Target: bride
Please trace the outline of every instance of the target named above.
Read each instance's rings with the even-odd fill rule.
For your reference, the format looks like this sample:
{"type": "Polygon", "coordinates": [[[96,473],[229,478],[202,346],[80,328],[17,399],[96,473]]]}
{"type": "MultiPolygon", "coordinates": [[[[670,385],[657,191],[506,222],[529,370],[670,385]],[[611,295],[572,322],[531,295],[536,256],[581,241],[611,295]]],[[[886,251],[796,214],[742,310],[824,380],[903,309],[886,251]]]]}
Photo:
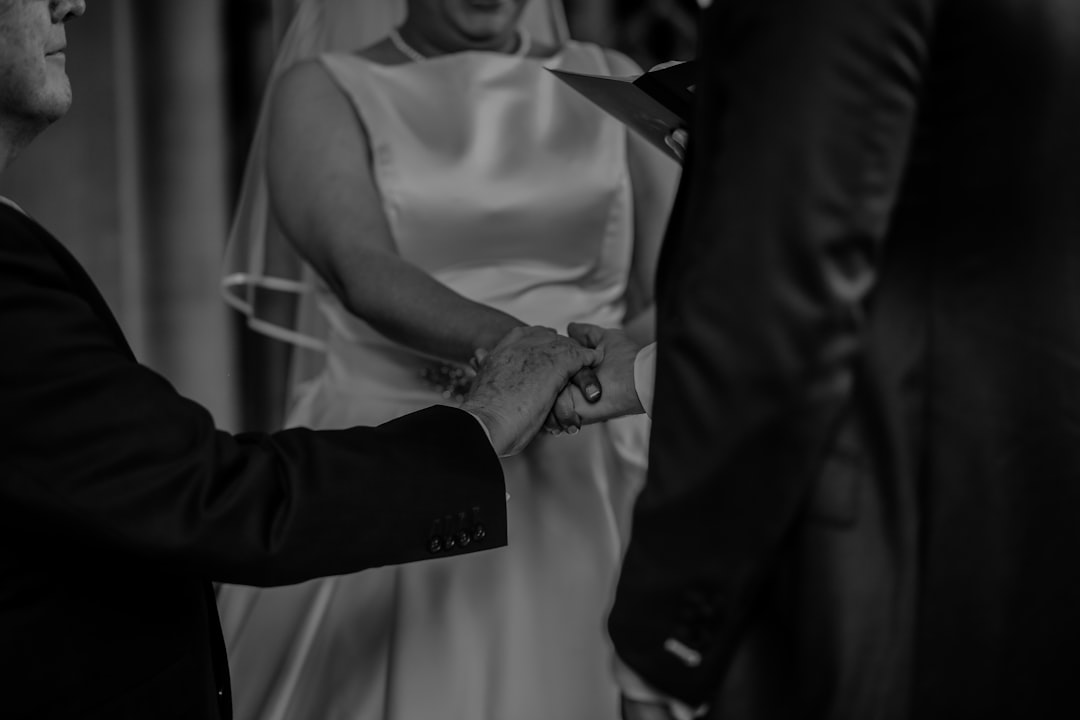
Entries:
{"type": "MultiPolygon", "coordinates": [[[[619,76],[640,72],[625,56],[551,32],[551,8],[518,0],[407,0],[407,16],[390,0],[306,0],[285,39],[231,241],[226,297],[249,316],[252,326],[306,349],[318,363],[300,363],[288,425],[329,428],[378,423],[436,401],[453,402],[468,380],[467,360],[521,323],[564,329],[572,321],[626,327],[643,343],[652,339],[652,316],[646,300],[629,319],[630,290],[649,288],[676,177],[675,166],[563,85],[545,67],[619,76]],[[267,317],[256,302],[257,291],[293,293],[302,307],[288,323],[267,317]],[[286,248],[303,260],[300,273],[274,271],[286,248]]],[[[642,480],[647,430],[639,419],[627,419],[560,437],[541,436],[520,455],[502,460],[509,490],[509,549],[439,560],[446,544],[471,542],[462,518],[447,517],[428,531],[432,561],[275,589],[224,586],[219,598],[233,681],[237,718],[484,719],[617,718],[617,700],[604,624],[627,528],[630,506],[642,480]]]]}

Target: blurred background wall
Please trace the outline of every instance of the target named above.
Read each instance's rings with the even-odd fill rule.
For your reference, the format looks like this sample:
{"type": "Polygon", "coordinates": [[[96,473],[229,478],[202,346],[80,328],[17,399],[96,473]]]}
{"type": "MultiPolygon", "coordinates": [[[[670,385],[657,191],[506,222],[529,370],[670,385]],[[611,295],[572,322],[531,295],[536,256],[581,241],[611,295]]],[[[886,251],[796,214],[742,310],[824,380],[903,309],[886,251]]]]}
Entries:
{"type": "MultiPolygon", "coordinates": [[[[273,55],[274,43],[288,22],[296,0],[96,0],[68,27],[68,70],[76,98],[71,112],[24,153],[0,181],[0,193],[16,201],[61,239],[90,272],[115,312],[140,360],[166,376],[183,393],[207,406],[224,429],[274,429],[280,422],[283,401],[278,342],[253,334],[221,300],[218,286],[222,254],[244,162],[273,55]]],[[[694,55],[696,0],[563,0],[573,37],[621,49],[646,68],[667,59],[688,59],[694,55]]]]}

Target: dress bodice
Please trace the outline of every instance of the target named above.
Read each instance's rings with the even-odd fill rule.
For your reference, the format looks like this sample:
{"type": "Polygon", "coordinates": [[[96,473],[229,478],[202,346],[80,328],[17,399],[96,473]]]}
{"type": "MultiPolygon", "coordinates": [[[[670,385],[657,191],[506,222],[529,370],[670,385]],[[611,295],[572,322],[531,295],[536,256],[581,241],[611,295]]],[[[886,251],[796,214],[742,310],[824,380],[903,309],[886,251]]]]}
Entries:
{"type": "MultiPolygon", "coordinates": [[[[327,54],[320,60],[353,105],[368,137],[375,180],[397,249],[402,256],[464,296],[508,312],[527,323],[562,328],[571,320],[619,325],[632,252],[632,198],[625,156],[625,129],[546,71],[547,66],[606,75],[604,52],[596,46],[571,42],[550,59],[535,59],[485,52],[455,53],[405,65],[383,66],[353,55],[327,54]]],[[[361,346],[400,357],[404,349],[394,347],[325,292],[320,300],[332,326],[331,353],[355,353],[361,346]]]]}
{"type": "MultiPolygon", "coordinates": [[[[500,460],[510,498],[506,507],[510,547],[494,552],[384,568],[265,591],[226,585],[221,596],[239,717],[480,720],[617,717],[618,691],[610,670],[611,647],[602,632],[634,498],[643,481],[644,432],[614,421],[557,438],[540,435],[519,455],[500,460]]],[[[463,53],[387,68],[350,55],[325,55],[321,61],[353,104],[370,142],[373,174],[399,254],[454,290],[527,321],[561,329],[572,320],[619,325],[631,257],[632,213],[623,128],[563,85],[545,66],[600,74],[607,71],[603,52],[594,46],[570,43],[559,55],[544,61],[485,53],[463,53]]],[[[324,371],[298,387],[288,425],[323,429],[375,425],[445,399],[422,376],[432,361],[385,338],[344,310],[331,293],[321,290],[316,298],[331,325],[324,371]]]]}

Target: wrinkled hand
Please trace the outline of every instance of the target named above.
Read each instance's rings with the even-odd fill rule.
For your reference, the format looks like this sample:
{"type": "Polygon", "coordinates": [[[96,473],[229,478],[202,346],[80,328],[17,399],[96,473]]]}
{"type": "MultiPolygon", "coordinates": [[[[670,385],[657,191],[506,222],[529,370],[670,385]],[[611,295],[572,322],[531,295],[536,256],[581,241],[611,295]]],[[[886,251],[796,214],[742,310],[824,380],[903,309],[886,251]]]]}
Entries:
{"type": "Polygon", "coordinates": [[[594,368],[586,367],[571,377],[571,385],[564,389],[558,396],[553,407],[543,425],[544,430],[550,434],[557,435],[564,433],[575,434],[579,431],[583,423],[583,419],[578,413],[575,406],[574,397],[583,398],[590,403],[596,403],[602,397],[602,385],[594,368]],[[577,392],[571,393],[569,387],[575,387],[577,392]]]}
{"type": "Polygon", "coordinates": [[[598,382],[604,391],[596,401],[588,399],[573,385],[569,386],[561,393],[557,404],[568,404],[583,424],[590,424],[626,415],[643,413],[634,380],[634,363],[641,346],[622,331],[613,329],[605,329],[591,324],[573,323],[568,327],[568,336],[585,347],[602,351],[603,361],[596,370],[598,382]]]}
{"type": "Polygon", "coordinates": [[[588,348],[549,329],[533,327],[520,327],[514,329],[478,363],[477,375],[462,408],[479,416],[488,429],[496,452],[503,456],[517,453],[531,441],[571,377],[583,369],[599,365],[603,358],[603,350],[588,348]]]}
{"type": "MultiPolygon", "coordinates": [[[[558,396],[543,425],[543,429],[550,434],[558,435],[564,432],[574,434],[580,430],[582,421],[576,412],[571,394],[564,389],[558,396]]],[[[570,382],[577,387],[579,394],[591,402],[599,400],[602,390],[594,368],[587,365],[572,376],[570,382]]],[[[479,369],[480,365],[488,354],[486,350],[478,349],[470,361],[470,365],[474,375],[479,369]]]]}

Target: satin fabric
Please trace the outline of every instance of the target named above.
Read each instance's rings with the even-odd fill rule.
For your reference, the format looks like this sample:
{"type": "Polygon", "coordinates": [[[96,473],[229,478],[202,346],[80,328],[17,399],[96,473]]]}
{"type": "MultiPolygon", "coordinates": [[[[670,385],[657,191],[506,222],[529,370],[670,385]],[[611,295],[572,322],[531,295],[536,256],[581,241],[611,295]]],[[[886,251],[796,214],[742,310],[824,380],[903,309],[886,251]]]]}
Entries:
{"type": "MultiPolygon", "coordinates": [[[[292,345],[292,376],[296,380],[308,379],[322,368],[327,328],[314,300],[315,274],[299,257],[278,226],[270,208],[266,178],[267,123],[270,93],[264,98],[244,173],[244,178],[225,254],[222,282],[223,299],[246,317],[251,329],[292,345]],[[282,311],[282,304],[295,305],[295,312],[282,311]]],[[[283,72],[299,61],[326,53],[350,53],[379,41],[406,18],[406,0],[297,0],[295,12],[279,45],[267,85],[272,86],[283,72]]],[[[559,46],[569,37],[562,0],[529,0],[519,21],[519,27],[540,44],[559,46]]]]}
{"type": "MultiPolygon", "coordinates": [[[[223,588],[221,606],[239,718],[442,718],[446,720],[617,717],[616,692],[603,625],[625,536],[628,507],[642,480],[645,426],[633,420],[557,438],[540,436],[521,455],[502,461],[507,480],[510,547],[474,562],[438,561],[335,578],[284,589],[223,588]]],[[[389,68],[351,55],[323,55],[322,64],[352,102],[369,137],[376,181],[399,253],[456,291],[530,322],[563,330],[569,321],[620,324],[632,250],[632,207],[623,128],[562,85],[545,67],[606,73],[604,54],[595,46],[570,42],[559,54],[545,61],[481,52],[465,52],[389,68]]],[[[379,335],[320,287],[317,300],[330,328],[326,367],[315,380],[300,387],[289,423],[327,429],[383,420],[444,399],[421,376],[433,362],[379,335]]]]}

